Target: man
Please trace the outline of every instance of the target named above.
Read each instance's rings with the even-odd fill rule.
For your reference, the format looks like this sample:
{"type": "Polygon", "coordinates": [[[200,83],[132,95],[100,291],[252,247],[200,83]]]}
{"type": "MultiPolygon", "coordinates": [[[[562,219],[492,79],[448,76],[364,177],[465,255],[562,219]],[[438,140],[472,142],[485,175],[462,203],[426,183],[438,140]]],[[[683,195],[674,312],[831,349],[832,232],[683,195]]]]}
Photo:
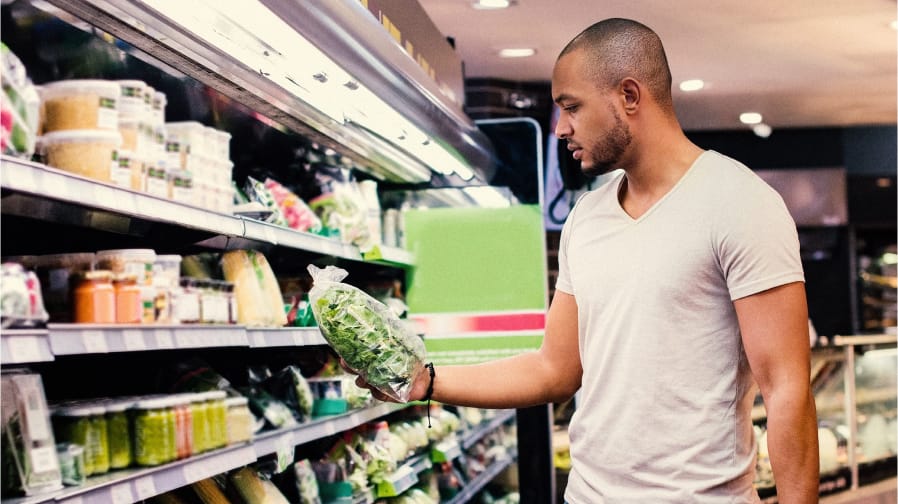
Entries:
{"type": "Polygon", "coordinates": [[[753,488],[754,448],[750,411],[758,383],[767,409],[768,444],[780,503],[817,502],[818,477],[817,429],[813,397],[810,390],[807,311],[796,228],[779,195],[740,163],[692,144],[683,133],[673,111],[670,72],[661,41],[651,29],[633,21],[612,18],[589,27],[570,42],[557,59],[552,78],[552,94],[561,111],[556,130],[587,174],[598,175],[619,167],[623,173],[579,200],[562,230],[557,291],[548,313],[545,339],[539,351],[478,365],[440,367],[415,382],[411,398],[421,399],[432,386],[432,398],[443,403],[498,408],[520,407],[569,399],[579,388],[582,394],[570,426],[572,469],[565,497],[570,504],[619,503],[747,503],[759,501],[753,488]]]}

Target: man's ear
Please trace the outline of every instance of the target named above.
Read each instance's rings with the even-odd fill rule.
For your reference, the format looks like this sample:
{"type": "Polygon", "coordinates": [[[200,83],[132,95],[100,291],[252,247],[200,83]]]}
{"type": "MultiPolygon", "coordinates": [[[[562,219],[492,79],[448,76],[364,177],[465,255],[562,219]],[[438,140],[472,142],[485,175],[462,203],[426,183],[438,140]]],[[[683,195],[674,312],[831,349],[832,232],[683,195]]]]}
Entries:
{"type": "Polygon", "coordinates": [[[638,109],[641,98],[641,84],[633,78],[627,77],[621,81],[620,88],[624,109],[628,114],[632,114],[638,109]]]}

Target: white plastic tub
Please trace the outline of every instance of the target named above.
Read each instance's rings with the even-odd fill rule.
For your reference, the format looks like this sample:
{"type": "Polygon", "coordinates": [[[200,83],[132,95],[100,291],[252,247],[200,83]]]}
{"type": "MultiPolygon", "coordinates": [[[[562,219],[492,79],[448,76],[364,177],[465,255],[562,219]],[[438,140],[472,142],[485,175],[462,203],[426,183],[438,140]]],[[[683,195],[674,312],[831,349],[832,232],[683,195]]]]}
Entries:
{"type": "Polygon", "coordinates": [[[40,144],[47,164],[56,168],[90,178],[102,181],[110,181],[113,164],[118,162],[116,152],[122,142],[122,137],[117,131],[97,130],[70,130],[53,132],[42,136],[40,144]]]}
{"type": "Polygon", "coordinates": [[[117,130],[121,89],[117,82],[100,80],[69,80],[47,83],[41,87],[41,97],[44,109],[44,132],[50,132],[66,130],[95,129],[117,130]]]}

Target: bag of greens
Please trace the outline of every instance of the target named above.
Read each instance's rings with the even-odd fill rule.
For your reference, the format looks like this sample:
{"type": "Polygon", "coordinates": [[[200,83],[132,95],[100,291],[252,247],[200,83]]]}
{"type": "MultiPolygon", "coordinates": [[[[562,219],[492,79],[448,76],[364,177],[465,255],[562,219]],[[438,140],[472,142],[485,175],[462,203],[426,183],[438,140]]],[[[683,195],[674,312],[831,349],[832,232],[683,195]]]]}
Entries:
{"type": "Polygon", "coordinates": [[[382,303],[355,287],[341,282],[347,275],[347,271],[331,266],[321,269],[309,264],[308,270],[313,280],[313,286],[309,293],[313,313],[323,335],[331,346],[353,371],[357,373],[369,384],[384,394],[397,401],[404,402],[408,401],[411,386],[422,369],[426,353],[423,341],[409,329],[382,303]]]}

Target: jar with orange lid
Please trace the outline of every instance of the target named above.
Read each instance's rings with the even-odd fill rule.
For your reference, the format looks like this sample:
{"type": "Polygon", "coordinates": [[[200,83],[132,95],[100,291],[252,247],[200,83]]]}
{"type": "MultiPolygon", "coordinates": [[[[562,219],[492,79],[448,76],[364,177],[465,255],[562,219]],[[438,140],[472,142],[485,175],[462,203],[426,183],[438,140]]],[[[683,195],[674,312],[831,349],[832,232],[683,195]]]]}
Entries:
{"type": "Polygon", "coordinates": [[[115,322],[122,324],[132,324],[141,323],[142,319],[142,308],[141,289],[137,282],[137,276],[133,274],[120,274],[113,277],[113,283],[115,295],[115,299],[116,315],[115,322]]]}
{"type": "Polygon", "coordinates": [[[74,310],[75,314],[74,321],[78,323],[114,323],[116,319],[116,311],[115,290],[112,283],[112,272],[107,270],[97,270],[84,273],[77,286],[74,290],[74,310]]]}

